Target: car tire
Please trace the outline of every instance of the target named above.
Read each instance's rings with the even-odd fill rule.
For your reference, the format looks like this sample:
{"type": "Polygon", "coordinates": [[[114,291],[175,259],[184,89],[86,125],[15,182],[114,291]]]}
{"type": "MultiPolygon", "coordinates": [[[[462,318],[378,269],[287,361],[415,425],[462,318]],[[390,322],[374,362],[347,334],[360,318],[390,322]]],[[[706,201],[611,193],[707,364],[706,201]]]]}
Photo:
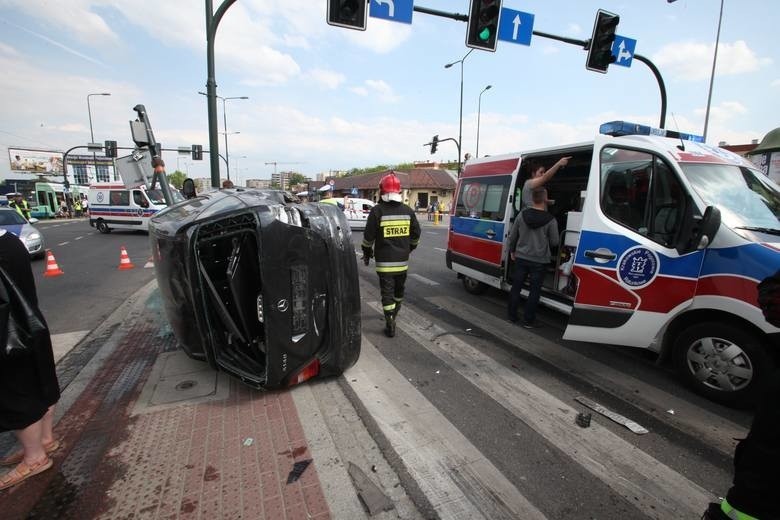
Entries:
{"type": "Polygon", "coordinates": [[[464,275],[462,279],[463,286],[467,292],[471,294],[478,295],[482,294],[486,291],[488,287],[486,284],[475,279],[464,275]]]}
{"type": "Polygon", "coordinates": [[[704,322],[690,326],[677,335],[674,345],[674,360],[677,371],[687,384],[698,393],[716,402],[741,408],[748,407],[754,404],[761,389],[774,369],[774,362],[758,336],[728,323],[712,322],[704,322]]]}
{"type": "Polygon", "coordinates": [[[106,222],[101,219],[96,222],[96,227],[100,233],[107,234],[111,232],[111,230],[109,227],[106,222]]]}

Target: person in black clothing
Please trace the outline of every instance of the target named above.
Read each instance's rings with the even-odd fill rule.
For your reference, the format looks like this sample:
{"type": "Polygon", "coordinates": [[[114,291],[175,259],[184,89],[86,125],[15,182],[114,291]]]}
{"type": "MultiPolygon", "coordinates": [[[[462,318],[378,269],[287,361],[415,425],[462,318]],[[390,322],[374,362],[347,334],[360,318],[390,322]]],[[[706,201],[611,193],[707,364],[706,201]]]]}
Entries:
{"type": "Polygon", "coordinates": [[[395,319],[402,304],[410,254],[418,245],[421,234],[421,229],[413,210],[402,202],[400,182],[395,174],[391,173],[382,178],[380,184],[380,202],[371,209],[366,224],[362,246],[364,263],[368,265],[370,258],[375,257],[376,270],[379,277],[382,304],[386,323],[385,334],[389,337],[395,336],[395,319]]]}
{"type": "MultiPolygon", "coordinates": [[[[15,467],[0,477],[0,490],[11,487],[51,467],[53,462],[48,456],[59,447],[59,441],[53,437],[53,409],[60,396],[50,336],[39,308],[29,254],[20,240],[15,236],[0,229],[0,281],[3,285],[1,298],[3,304],[10,306],[10,312],[17,324],[26,319],[19,310],[25,306],[17,298],[22,298],[42,328],[43,334],[35,334],[33,339],[25,343],[28,347],[22,355],[6,356],[4,352],[0,354],[0,432],[13,431],[22,446],[21,450],[0,460],[0,465],[15,467]]],[[[21,333],[10,331],[10,318],[0,321],[1,337],[7,339],[0,347],[5,351],[8,338],[19,337],[21,333]]]]}
{"type": "MultiPolygon", "coordinates": [[[[750,429],[746,438],[740,441],[736,448],[734,458],[734,476],[733,485],[728,492],[726,497],[720,504],[712,503],[702,517],[703,520],[728,520],[732,519],[747,520],[780,520],[780,501],[777,496],[778,471],[780,471],[780,403],[780,369],[776,369],[768,379],[768,384],[762,394],[750,429]]],[[[780,270],[758,284],[758,302],[767,321],[776,327],[780,327],[780,270]]]]}

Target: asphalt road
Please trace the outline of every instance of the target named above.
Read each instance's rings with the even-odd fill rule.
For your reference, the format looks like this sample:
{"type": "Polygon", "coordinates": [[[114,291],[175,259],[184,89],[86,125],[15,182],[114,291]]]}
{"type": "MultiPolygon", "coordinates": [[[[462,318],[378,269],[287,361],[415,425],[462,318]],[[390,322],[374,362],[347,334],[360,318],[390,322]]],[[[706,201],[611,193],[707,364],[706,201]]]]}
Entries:
{"type": "Polygon", "coordinates": [[[40,221],[36,226],[43,234],[47,250],[51,250],[59,267],[65,274],[55,277],[45,277],[46,259],[32,261],[40,305],[53,335],[81,331],[90,331],[98,325],[132,294],[154,277],[154,269],[144,268],[151,255],[148,234],[140,232],[115,230],[109,234],[101,234],[89,226],[88,219],[40,221]],[[135,268],[128,270],[119,270],[121,251],[123,245],[135,268]]]}

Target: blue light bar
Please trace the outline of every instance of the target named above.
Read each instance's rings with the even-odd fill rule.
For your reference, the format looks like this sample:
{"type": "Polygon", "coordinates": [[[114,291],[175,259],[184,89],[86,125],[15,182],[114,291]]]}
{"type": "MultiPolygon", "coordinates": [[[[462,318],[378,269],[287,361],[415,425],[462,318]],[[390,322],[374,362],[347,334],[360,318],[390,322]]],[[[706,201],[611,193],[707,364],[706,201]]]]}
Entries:
{"type": "Polygon", "coordinates": [[[624,121],[613,121],[605,123],[600,126],[599,132],[604,135],[619,136],[637,135],[656,136],[678,139],[702,143],[705,142],[703,136],[656,128],[624,121]]]}

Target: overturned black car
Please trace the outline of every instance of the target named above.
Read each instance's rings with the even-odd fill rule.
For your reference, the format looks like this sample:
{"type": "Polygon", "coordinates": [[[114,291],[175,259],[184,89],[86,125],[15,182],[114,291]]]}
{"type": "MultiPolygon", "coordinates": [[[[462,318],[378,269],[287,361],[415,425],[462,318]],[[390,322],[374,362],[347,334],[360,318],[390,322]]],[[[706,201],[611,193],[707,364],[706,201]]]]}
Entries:
{"type": "Polygon", "coordinates": [[[225,189],[206,193],[161,211],[150,220],[149,232],[155,259],[156,274],[167,316],[181,346],[190,357],[206,361],[215,368],[230,373],[252,387],[272,389],[297,384],[316,376],[337,375],[355,363],[360,353],[361,329],[357,266],[349,225],[343,213],[334,206],[315,204],[297,204],[285,191],[225,189]]]}

